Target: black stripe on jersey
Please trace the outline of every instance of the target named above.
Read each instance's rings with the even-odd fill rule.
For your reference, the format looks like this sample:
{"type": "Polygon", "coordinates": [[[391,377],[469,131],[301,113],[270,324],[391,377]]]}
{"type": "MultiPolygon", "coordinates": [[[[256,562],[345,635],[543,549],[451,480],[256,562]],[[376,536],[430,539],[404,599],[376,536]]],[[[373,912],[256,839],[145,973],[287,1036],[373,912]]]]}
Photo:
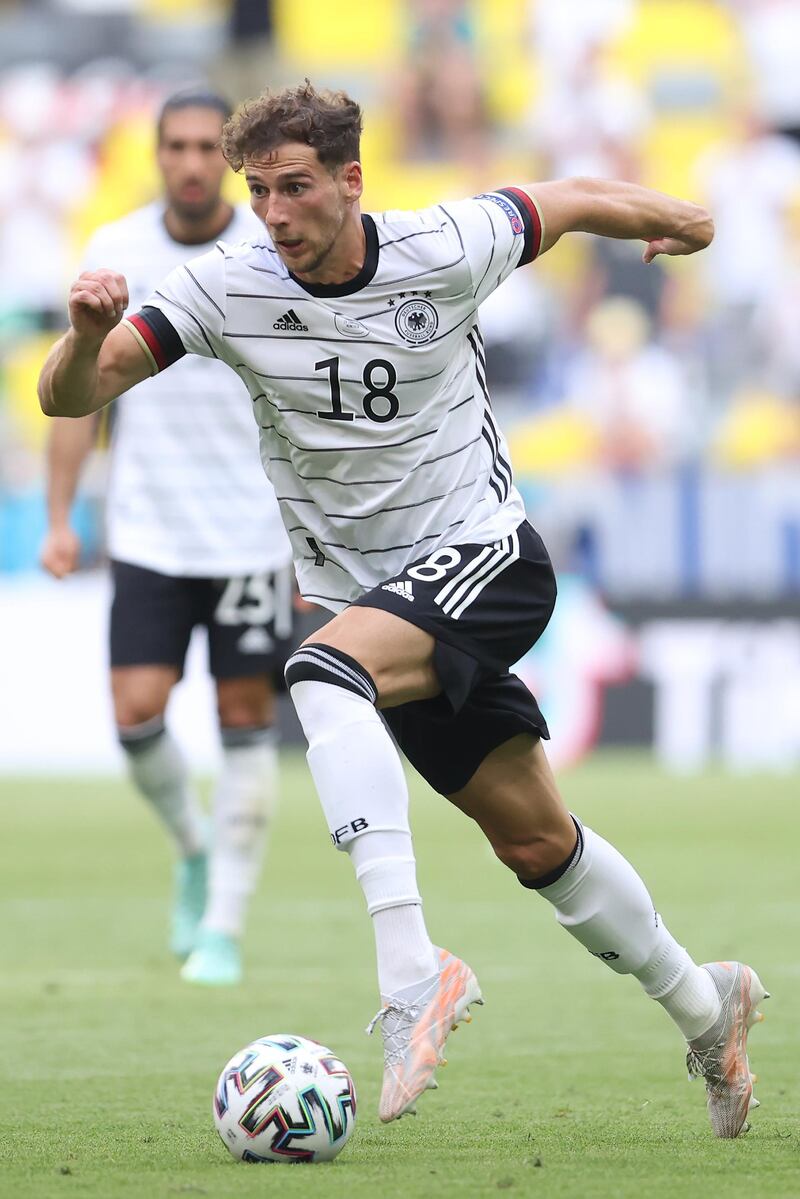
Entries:
{"type": "Polygon", "coordinates": [[[484,413],[484,423],[481,432],[486,434],[486,438],[493,450],[493,469],[496,480],[500,486],[504,501],[509,495],[511,484],[511,474],[510,469],[500,453],[498,434],[491,420],[489,411],[487,408],[484,413]]]}
{"type": "MultiPolygon", "coordinates": [[[[340,543],[331,543],[315,538],[321,546],[330,549],[340,549],[363,556],[391,553],[401,549],[414,549],[425,541],[442,537],[463,524],[463,519],[450,524],[442,531],[427,535],[412,543],[406,543],[388,547],[363,550],[356,547],[350,547],[340,543]]],[[[306,530],[304,525],[287,528],[287,534],[306,530]]],[[[332,564],[339,566],[331,559],[327,560],[332,564]]],[[[306,559],[312,560],[309,554],[306,559]]]]}
{"type": "Polygon", "coordinates": [[[501,501],[507,498],[510,492],[512,476],[510,467],[500,452],[499,437],[491,412],[491,402],[487,386],[481,368],[482,360],[485,366],[485,362],[473,331],[468,334],[468,339],[475,355],[475,362],[476,377],[483,393],[485,401],[483,434],[492,451],[493,457],[492,466],[501,491],[506,494],[500,495],[497,486],[495,488],[501,501]]]}
{"type": "Polygon", "coordinates": [[[476,397],[474,392],[469,395],[448,408],[445,415],[448,415],[468,403],[476,397]]]}
{"type": "Polygon", "coordinates": [[[510,465],[504,458],[500,451],[500,435],[492,413],[491,406],[487,403],[484,412],[484,420],[491,432],[497,448],[497,474],[505,478],[507,482],[507,495],[510,490],[512,483],[512,474],[510,465]]]}
{"type": "Polygon", "coordinates": [[[495,254],[496,244],[496,235],[494,225],[487,211],[481,205],[481,210],[484,214],[490,226],[492,241],[492,246],[489,259],[483,275],[478,285],[474,287],[474,291],[477,296],[489,270],[495,254]]]}
{"type": "Polygon", "coordinates": [[[394,239],[379,243],[381,248],[399,243],[412,238],[429,234],[442,232],[446,225],[442,225],[434,229],[429,229],[413,232],[394,239]]]}
{"type": "Polygon", "coordinates": [[[465,260],[465,255],[463,252],[458,258],[450,262],[434,268],[432,267],[410,275],[393,279],[385,280],[382,279],[367,285],[369,287],[386,287],[424,277],[428,277],[433,274],[450,268],[465,260]]]}
{"type": "Polygon", "coordinates": [[[267,273],[285,281],[289,277],[288,272],[284,271],[285,272],[276,271],[270,268],[257,266],[253,264],[247,264],[248,268],[259,273],[267,273]]]}
{"type": "MultiPolygon", "coordinates": [[[[476,358],[485,375],[486,369],[485,346],[483,340],[480,336],[477,326],[474,326],[468,335],[469,340],[476,358]]],[[[484,390],[487,400],[489,399],[488,393],[484,386],[484,390]]]]}
{"type": "MultiPolygon", "coordinates": [[[[289,338],[293,341],[320,341],[317,335],[290,334],[284,333],[266,334],[234,333],[223,331],[223,337],[242,339],[267,339],[284,340],[289,338]]],[[[466,322],[475,318],[475,310],[473,309],[453,327],[432,338],[425,344],[430,345],[453,334],[466,322]]],[[[260,378],[277,379],[314,380],[315,376],[279,376],[257,371],[247,364],[240,363],[236,366],[244,366],[252,373],[260,378]]],[[[399,342],[382,340],[371,337],[362,343],[369,346],[388,346],[397,348],[399,342]]],[[[350,337],[336,337],[325,335],[324,342],[340,342],[353,344],[354,339],[350,337]]],[[[437,376],[423,376],[418,379],[398,380],[397,385],[404,383],[412,383],[437,376]]],[[[361,380],[348,380],[352,382],[361,382],[361,380]]],[[[380,312],[367,315],[380,315],[380,312]]]]}
{"type": "MultiPolygon", "coordinates": [[[[467,338],[472,348],[476,361],[476,370],[482,369],[485,373],[486,363],[483,348],[483,344],[482,339],[479,347],[478,338],[479,333],[477,325],[473,327],[467,335],[467,338]]],[[[487,403],[490,403],[489,393],[485,383],[485,379],[479,376],[479,380],[487,403]]]]}
{"type": "MultiPolygon", "coordinates": [[[[235,363],[236,367],[245,369],[259,378],[274,380],[288,381],[319,382],[320,378],[319,373],[313,376],[275,375],[257,371],[244,363],[235,363]]],[[[414,377],[407,379],[398,379],[393,386],[408,385],[431,380],[437,378],[451,367],[449,361],[441,370],[430,375],[414,377]]],[[[358,385],[362,385],[363,379],[342,378],[340,382],[352,383],[358,385]]],[[[467,368],[463,366],[453,377],[453,382],[467,368]]],[[[376,344],[370,341],[369,345],[376,344]]]]}
{"type": "Polygon", "coordinates": [[[541,245],[541,222],[532,200],[520,189],[510,187],[497,189],[498,193],[507,199],[519,213],[524,228],[524,246],[523,253],[518,262],[518,266],[528,265],[537,255],[541,245]]]}
{"type": "Polygon", "coordinates": [[[366,313],[359,313],[359,319],[363,321],[380,316],[390,315],[394,317],[395,309],[389,306],[366,313]]]}
{"type": "Polygon", "coordinates": [[[465,256],[465,248],[463,239],[458,225],[449,211],[445,207],[441,202],[438,206],[447,217],[449,222],[454,226],[462,251],[465,256]]]}
{"type": "MultiPolygon", "coordinates": [[[[493,459],[492,464],[493,468],[496,460],[496,450],[489,435],[485,426],[483,426],[481,434],[484,438],[489,446],[493,459]]],[[[493,477],[490,476],[488,482],[495,492],[500,503],[504,502],[500,487],[493,477]]]]}
{"type": "MultiPolygon", "coordinates": [[[[430,339],[430,342],[424,343],[428,345],[445,338],[451,335],[459,329],[467,321],[475,319],[476,313],[474,308],[454,326],[443,333],[430,339]]],[[[470,292],[470,298],[473,298],[470,292]]]]}
{"type": "Polygon", "coordinates": [[[499,435],[493,421],[490,407],[487,402],[484,411],[484,418],[482,432],[493,451],[493,469],[495,477],[504,492],[503,499],[507,498],[510,491],[512,477],[510,468],[500,452],[499,435]]]}
{"type": "MultiPolygon", "coordinates": [[[[245,298],[261,300],[275,300],[280,301],[283,305],[287,303],[289,297],[286,295],[275,295],[260,293],[250,293],[226,292],[227,298],[245,298]]],[[[313,303],[313,300],[306,297],[292,297],[291,303],[313,303]]]]}
{"type": "MultiPolygon", "coordinates": [[[[317,476],[309,476],[293,469],[294,476],[304,481],[324,481],[335,485],[349,487],[371,485],[390,485],[404,482],[408,476],[425,466],[435,463],[456,455],[473,445],[479,440],[481,435],[479,434],[463,445],[429,459],[425,459],[415,465],[402,478],[354,480],[337,480],[329,475],[317,476]]],[[[292,459],[279,456],[270,456],[267,461],[274,462],[282,462],[293,466],[292,459]]]]}
{"type": "MultiPolygon", "coordinates": [[[[303,447],[294,442],[273,425],[262,424],[260,427],[266,431],[274,431],[282,440],[286,441],[295,448],[305,453],[341,453],[356,452],[366,450],[380,450],[399,447],[423,438],[432,436],[439,431],[438,429],[426,431],[404,440],[393,443],[386,443],[374,446],[316,447],[303,447]]],[[[474,393],[447,409],[446,415],[460,407],[474,398],[474,393]]],[[[280,411],[291,411],[302,412],[302,410],[289,409],[279,410],[280,411]]],[[[416,412],[407,414],[409,416],[420,415],[416,412]]],[[[302,413],[306,415],[315,415],[312,413],[302,413]]],[[[268,398],[264,396],[255,398],[268,398]]]]}
{"type": "Polygon", "coordinates": [[[195,285],[206,298],[213,306],[219,314],[224,319],[225,315],[222,309],[213,299],[203,286],[202,286],[188,266],[189,265],[184,265],[184,270],[195,285]]]}
{"type": "MultiPolygon", "coordinates": [[[[195,314],[188,308],[178,301],[156,290],[154,294],[169,304],[173,305],[189,317],[194,322],[198,329],[212,356],[218,359],[218,356],[211,343],[202,324],[195,314]]],[[[161,311],[157,309],[154,311],[161,311]]]]}
{"type": "MultiPolygon", "coordinates": [[[[226,338],[243,339],[288,340],[299,342],[304,340],[318,342],[323,339],[325,343],[340,342],[353,344],[355,340],[351,337],[334,337],[326,334],[321,339],[319,335],[308,335],[285,332],[270,334],[240,333],[224,331],[222,336],[226,338]]],[[[393,347],[397,348],[398,344],[397,340],[391,341],[379,340],[371,337],[365,344],[372,346],[376,345],[393,347]]],[[[262,377],[274,377],[268,375],[262,377]]]]}
{"type": "Polygon", "coordinates": [[[395,443],[386,443],[378,445],[352,446],[310,447],[300,446],[282,433],[273,425],[261,425],[260,427],[266,431],[274,431],[282,440],[286,441],[295,448],[304,453],[333,453],[339,455],[346,453],[365,451],[372,452],[385,449],[396,448],[427,437],[433,436],[439,429],[430,430],[395,443]]]}
{"type": "Polygon", "coordinates": [[[264,393],[259,393],[258,395],[251,397],[253,404],[260,400],[264,400],[279,413],[286,413],[299,414],[316,417],[316,411],[295,408],[283,407],[280,406],[268,396],[264,393]]]}
{"type": "MultiPolygon", "coordinates": [[[[468,488],[474,486],[481,474],[489,472],[483,469],[477,476],[466,483],[451,488],[444,493],[406,504],[386,507],[367,514],[355,515],[351,513],[327,512],[317,505],[322,515],[331,520],[365,521],[389,513],[413,509],[444,499],[449,495],[468,488]]],[[[283,495],[276,495],[277,501],[295,504],[298,503],[317,504],[316,499],[283,495]]]]}
{"type": "MultiPolygon", "coordinates": [[[[260,400],[265,400],[276,412],[283,413],[298,414],[318,419],[317,409],[301,409],[290,407],[282,407],[274,401],[265,393],[259,393],[251,398],[253,405],[260,400]]],[[[448,415],[476,397],[473,393],[446,409],[444,416],[448,415]]],[[[398,414],[393,420],[407,420],[420,415],[422,410],[415,410],[398,414]]],[[[366,414],[354,414],[356,420],[367,420],[366,414]]],[[[356,383],[361,381],[344,379],[341,382],[351,382],[356,383]]],[[[463,368],[458,373],[463,373],[463,368]]]]}
{"type": "MultiPolygon", "coordinates": [[[[448,408],[445,413],[445,417],[475,398],[475,393],[473,393],[448,408]]],[[[416,410],[402,414],[403,415],[395,419],[409,418],[420,415],[425,410],[416,410]]]]}
{"type": "MultiPolygon", "coordinates": [[[[484,376],[486,373],[485,342],[479,326],[477,324],[473,327],[472,332],[480,348],[477,352],[480,361],[484,371],[484,376]]],[[[491,405],[491,400],[489,399],[490,407],[491,405]]]]}
{"type": "Polygon", "coordinates": [[[185,356],[186,350],[177,331],[164,313],[157,307],[146,305],[141,308],[137,314],[147,325],[158,346],[160,360],[158,369],[163,369],[185,356]]]}

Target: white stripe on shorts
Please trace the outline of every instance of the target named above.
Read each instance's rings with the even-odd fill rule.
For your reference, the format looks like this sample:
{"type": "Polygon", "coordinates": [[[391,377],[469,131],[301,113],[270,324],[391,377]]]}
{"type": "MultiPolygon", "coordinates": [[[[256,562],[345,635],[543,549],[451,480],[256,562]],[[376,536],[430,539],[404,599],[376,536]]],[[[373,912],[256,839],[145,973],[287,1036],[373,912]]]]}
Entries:
{"type": "Polygon", "coordinates": [[[493,545],[491,555],[481,563],[480,568],[472,574],[472,577],[465,577],[469,572],[464,571],[462,577],[464,581],[459,584],[442,606],[443,611],[448,615],[452,615],[455,608],[485,576],[492,572],[497,564],[503,561],[510,551],[509,538],[504,538],[503,540],[493,545]]]}
{"type": "Polygon", "coordinates": [[[519,559],[520,551],[518,535],[515,531],[508,539],[511,543],[509,549],[500,562],[488,573],[484,573],[471,589],[458,607],[450,611],[449,615],[456,621],[492,580],[515,561],[519,559]]]}
{"type": "Polygon", "coordinates": [[[433,601],[438,605],[442,606],[450,592],[465,578],[475,572],[490,554],[501,545],[496,541],[493,545],[487,546],[473,559],[453,576],[435,596],[433,601]]]}

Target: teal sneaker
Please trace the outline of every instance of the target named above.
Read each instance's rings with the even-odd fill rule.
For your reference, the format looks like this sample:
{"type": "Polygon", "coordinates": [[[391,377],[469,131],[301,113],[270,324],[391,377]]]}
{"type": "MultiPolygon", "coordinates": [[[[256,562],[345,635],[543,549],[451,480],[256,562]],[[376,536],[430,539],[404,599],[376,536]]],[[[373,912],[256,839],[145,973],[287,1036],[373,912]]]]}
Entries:
{"type": "Polygon", "coordinates": [[[207,859],[205,851],[182,859],[176,862],[174,880],[174,897],[171,921],[170,948],[177,958],[185,959],[194,949],[199,927],[206,905],[207,859]]]}
{"type": "Polygon", "coordinates": [[[224,933],[211,930],[200,930],[195,947],[180,971],[181,978],[188,982],[211,986],[230,986],[238,984],[242,977],[241,955],[238,940],[224,933]]]}

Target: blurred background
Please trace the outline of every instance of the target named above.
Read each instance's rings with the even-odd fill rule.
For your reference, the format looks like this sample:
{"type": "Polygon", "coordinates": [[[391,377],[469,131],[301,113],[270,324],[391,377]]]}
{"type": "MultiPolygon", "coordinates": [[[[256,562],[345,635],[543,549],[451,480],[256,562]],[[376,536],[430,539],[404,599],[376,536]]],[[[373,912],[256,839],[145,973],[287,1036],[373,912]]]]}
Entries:
{"type": "MultiPolygon", "coordinates": [[[[104,671],[106,603],[102,518],[106,453],[94,454],[74,516],[86,547],[86,573],[60,584],[47,580],[36,562],[45,524],[43,451],[48,427],[36,402],[35,381],[46,351],[65,323],[65,295],[85,242],[94,228],[146,202],[158,192],[152,154],[154,114],[166,93],[206,79],[236,102],[263,89],[303,79],[351,91],[365,109],[366,209],[413,207],[515,183],[579,173],[628,179],[704,202],[716,218],[716,242],[699,257],[640,264],[641,245],[575,236],[507,281],[482,309],[490,382],[529,514],[551,550],[562,584],[557,616],[542,643],[520,666],[552,723],[554,760],[569,764],[599,743],[651,748],[670,770],[692,771],[718,761],[731,770],[792,771],[800,764],[800,409],[800,0],[352,0],[0,0],[0,772],[114,769],[118,764],[104,671]]],[[[214,762],[213,710],[196,649],[175,712],[177,731],[200,767],[214,762]]],[[[243,183],[231,175],[230,198],[245,199],[243,183]]]]}

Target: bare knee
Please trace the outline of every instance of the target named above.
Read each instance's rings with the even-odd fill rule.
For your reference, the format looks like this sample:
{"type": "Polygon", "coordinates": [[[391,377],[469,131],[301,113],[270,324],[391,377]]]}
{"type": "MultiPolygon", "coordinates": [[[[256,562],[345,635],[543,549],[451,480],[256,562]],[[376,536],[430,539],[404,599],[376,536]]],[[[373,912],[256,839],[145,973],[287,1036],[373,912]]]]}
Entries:
{"type": "Polygon", "coordinates": [[[521,879],[536,879],[556,869],[573,853],[577,836],[573,820],[559,793],[540,743],[528,734],[520,734],[498,747],[486,757],[465,788],[447,798],[478,823],[497,857],[521,879]]]}
{"type": "Polygon", "coordinates": [[[220,726],[224,729],[252,728],[273,724],[275,717],[275,694],[270,679],[265,675],[217,680],[217,707],[220,726]]]}
{"type": "Polygon", "coordinates": [[[159,667],[127,667],[113,669],[111,677],[113,703],[116,726],[121,730],[135,728],[163,716],[172,687],[179,677],[178,672],[171,668],[159,667]]]}
{"type": "Polygon", "coordinates": [[[487,835],[493,850],[499,860],[520,878],[528,880],[539,878],[552,872],[564,863],[574,851],[577,835],[574,825],[568,829],[562,828],[538,832],[522,840],[511,840],[493,837],[489,831],[487,835]]]}

